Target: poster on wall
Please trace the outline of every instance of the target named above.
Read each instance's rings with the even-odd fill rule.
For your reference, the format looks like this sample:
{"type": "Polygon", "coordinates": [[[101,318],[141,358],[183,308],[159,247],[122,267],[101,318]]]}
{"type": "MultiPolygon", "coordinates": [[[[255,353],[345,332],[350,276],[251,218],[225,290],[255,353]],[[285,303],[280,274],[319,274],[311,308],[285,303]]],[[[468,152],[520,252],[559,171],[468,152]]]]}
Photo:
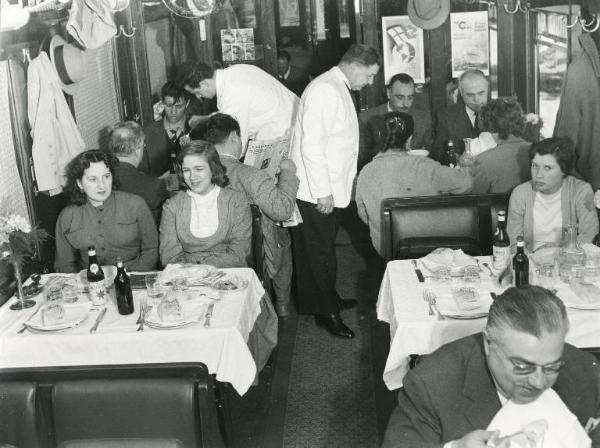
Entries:
{"type": "Polygon", "coordinates": [[[300,18],[298,0],[278,0],[279,12],[279,23],[280,27],[291,27],[300,26],[300,18]]]}
{"type": "Polygon", "coordinates": [[[398,73],[406,73],[413,77],[416,83],[425,83],[423,40],[423,30],[412,23],[407,16],[387,16],[382,18],[383,53],[384,65],[384,74],[386,85],[392,76],[398,73]]]}
{"type": "Polygon", "coordinates": [[[480,11],[476,12],[451,13],[451,40],[452,62],[452,77],[459,77],[465,70],[477,69],[481,70],[485,75],[489,75],[489,42],[488,15],[487,11],[480,11]]]}
{"type": "Polygon", "coordinates": [[[251,61],[255,60],[255,50],[253,28],[245,28],[243,29],[225,29],[221,30],[221,36],[222,58],[223,62],[251,61]]]}

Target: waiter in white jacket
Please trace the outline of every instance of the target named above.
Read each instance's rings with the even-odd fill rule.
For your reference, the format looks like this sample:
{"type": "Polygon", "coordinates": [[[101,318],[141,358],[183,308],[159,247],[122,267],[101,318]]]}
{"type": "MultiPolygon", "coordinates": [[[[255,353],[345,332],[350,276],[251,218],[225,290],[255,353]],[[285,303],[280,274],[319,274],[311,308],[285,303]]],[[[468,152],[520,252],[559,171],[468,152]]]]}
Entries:
{"type": "Polygon", "coordinates": [[[355,333],[343,323],[339,313],[341,301],[335,289],[337,262],[335,251],[335,241],[338,228],[338,213],[350,203],[353,180],[356,174],[359,139],[358,121],[351,90],[358,91],[371,84],[380,66],[379,55],[375,49],[362,45],[353,45],[344,55],[338,65],[318,77],[309,84],[302,96],[292,137],[291,158],[297,166],[297,175],[300,180],[297,203],[304,222],[293,229],[294,257],[296,272],[298,295],[298,312],[302,314],[313,314],[317,324],[336,336],[344,338],[353,338],[355,333]]]}

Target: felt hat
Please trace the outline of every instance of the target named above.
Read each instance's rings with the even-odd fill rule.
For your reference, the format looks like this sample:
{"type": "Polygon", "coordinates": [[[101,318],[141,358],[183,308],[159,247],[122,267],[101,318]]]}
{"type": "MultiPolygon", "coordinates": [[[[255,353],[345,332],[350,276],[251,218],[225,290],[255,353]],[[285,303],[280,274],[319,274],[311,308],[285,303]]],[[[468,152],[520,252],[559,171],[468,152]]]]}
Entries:
{"type": "Polygon", "coordinates": [[[77,83],[83,79],[85,75],[85,52],[74,45],[68,43],[59,35],[54,35],[50,41],[49,50],[50,58],[59,76],[62,86],[63,91],[69,95],[73,95],[77,89],[77,83]]]}
{"type": "Polygon", "coordinates": [[[423,29],[434,29],[442,25],[446,20],[450,11],[450,0],[409,0],[407,9],[409,18],[413,24],[423,29]]]}

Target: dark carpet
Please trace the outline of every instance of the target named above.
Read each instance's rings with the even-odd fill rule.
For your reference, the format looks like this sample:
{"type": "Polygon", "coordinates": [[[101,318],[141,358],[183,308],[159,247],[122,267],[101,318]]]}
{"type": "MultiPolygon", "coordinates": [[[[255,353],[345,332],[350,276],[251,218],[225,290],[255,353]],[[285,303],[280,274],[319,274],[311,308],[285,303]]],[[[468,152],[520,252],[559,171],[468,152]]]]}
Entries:
{"type": "Polygon", "coordinates": [[[340,244],[338,248],[338,291],[342,298],[359,300],[359,307],[342,312],[343,321],[357,334],[354,340],[345,340],[333,337],[324,330],[316,327],[312,316],[299,316],[290,375],[282,443],[285,448],[306,447],[354,447],[369,448],[378,446],[378,427],[374,388],[370,317],[373,309],[373,296],[372,285],[367,276],[365,263],[352,246],[340,244]]]}

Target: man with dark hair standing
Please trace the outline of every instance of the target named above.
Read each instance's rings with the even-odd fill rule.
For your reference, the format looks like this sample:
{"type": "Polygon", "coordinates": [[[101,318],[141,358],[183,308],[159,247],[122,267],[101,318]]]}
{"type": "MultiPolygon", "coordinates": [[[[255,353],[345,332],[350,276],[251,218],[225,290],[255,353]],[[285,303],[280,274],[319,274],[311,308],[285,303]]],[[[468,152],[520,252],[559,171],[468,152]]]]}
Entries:
{"type": "Polygon", "coordinates": [[[302,96],[292,138],[291,158],[297,166],[300,183],[297,203],[304,222],[292,230],[298,294],[298,313],[315,315],[316,323],[334,335],[343,338],[354,338],[354,333],[343,322],[339,313],[341,301],[336,289],[336,275],[337,263],[335,251],[335,240],[338,228],[338,213],[349,204],[357,166],[359,136],[358,121],[351,93],[371,84],[380,67],[380,60],[377,51],[364,45],[353,45],[344,55],[338,65],[318,77],[308,85],[302,96]]]}
{"type": "Polygon", "coordinates": [[[547,414],[556,414],[562,409],[562,420],[546,415],[550,420],[547,438],[551,434],[560,436],[564,442],[556,446],[591,446],[581,426],[585,426],[595,447],[600,441],[600,430],[591,431],[588,425],[600,412],[600,397],[598,389],[598,364],[595,358],[566,343],[565,338],[570,326],[563,302],[553,293],[539,286],[510,287],[494,301],[490,309],[485,331],[447,344],[428,356],[404,377],[403,386],[398,395],[398,404],[388,424],[383,447],[412,448],[416,447],[457,448],[485,448],[493,433],[486,430],[499,411],[509,402],[521,405],[521,419],[525,414],[525,407],[539,399],[549,403],[547,414]]]}
{"type": "Polygon", "coordinates": [[[366,110],[359,114],[360,134],[360,148],[358,166],[360,170],[367,163],[380,151],[383,144],[383,137],[376,131],[381,128],[378,124],[384,115],[390,112],[400,112],[409,114],[413,118],[414,128],[410,145],[410,149],[430,149],[433,142],[432,127],[432,121],[429,111],[423,110],[413,106],[416,93],[414,80],[410,75],[403,73],[398,73],[391,78],[387,87],[388,102],[366,110]]]}
{"type": "Polygon", "coordinates": [[[249,140],[257,140],[261,141],[277,139],[284,136],[292,127],[298,104],[299,98],[268,73],[255,66],[247,64],[238,64],[222,69],[213,70],[207,65],[201,62],[187,62],[178,69],[178,83],[188,92],[200,99],[204,98],[209,99],[216,96],[218,110],[235,118],[239,124],[241,141],[245,152],[249,140]]]}
{"type": "Polygon", "coordinates": [[[290,314],[290,307],[292,268],[291,243],[288,229],[277,225],[277,221],[285,221],[291,217],[295,209],[295,200],[298,187],[298,180],[295,174],[296,168],[293,162],[288,159],[281,160],[277,185],[266,170],[243,164],[239,161],[242,151],[239,125],[233,117],[223,114],[215,114],[207,121],[206,140],[213,143],[219,154],[222,163],[227,169],[227,174],[232,188],[245,194],[251,204],[256,204],[263,214],[262,225],[266,275],[272,280],[276,298],[275,307],[278,315],[283,318],[290,314]]]}
{"type": "Polygon", "coordinates": [[[464,151],[463,138],[474,138],[479,136],[478,121],[478,114],[482,107],[488,102],[489,90],[489,81],[481,70],[468,70],[463,73],[459,79],[459,90],[462,101],[439,110],[436,116],[435,133],[435,138],[431,157],[439,161],[443,153],[444,145],[451,139],[460,148],[459,152],[464,151]]]}

